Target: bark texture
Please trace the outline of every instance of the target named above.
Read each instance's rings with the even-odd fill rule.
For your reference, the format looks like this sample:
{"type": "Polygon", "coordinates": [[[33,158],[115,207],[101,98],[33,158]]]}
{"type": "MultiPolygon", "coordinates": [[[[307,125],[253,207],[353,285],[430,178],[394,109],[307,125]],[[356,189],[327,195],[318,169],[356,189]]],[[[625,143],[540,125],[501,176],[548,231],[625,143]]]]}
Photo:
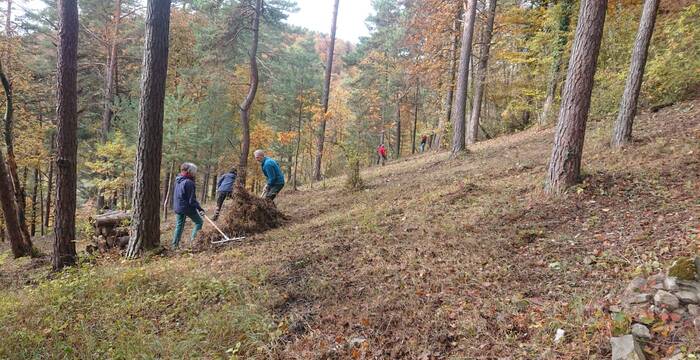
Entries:
{"type": "Polygon", "coordinates": [[[325,140],[326,118],[325,114],[328,112],[328,106],[330,91],[330,86],[334,54],[334,49],[336,37],[336,29],[339,4],[339,0],[335,0],[333,13],[329,46],[327,50],[327,61],[325,69],[324,85],[322,97],[322,104],[324,112],[324,115],[321,121],[318,137],[317,152],[314,164],[314,168],[313,177],[316,181],[320,180],[322,176],[321,172],[322,158],[325,140]]]}
{"type": "MultiPolygon", "coordinates": [[[[5,229],[9,238],[12,252],[15,258],[31,255],[32,249],[31,239],[22,233],[21,226],[18,215],[17,203],[14,197],[13,185],[9,175],[4,156],[0,150],[0,202],[2,202],[2,211],[5,221],[5,229]]],[[[9,81],[3,72],[2,63],[0,61],[0,79],[5,94],[6,102],[5,120],[11,117],[13,104],[11,87],[9,81]]]]}
{"type": "Polygon", "coordinates": [[[130,237],[125,257],[134,258],[143,250],[156,248],[160,243],[160,214],[159,210],[160,198],[160,169],[161,165],[165,86],[166,82],[169,46],[170,0],[149,0],[147,6],[144,55],[142,67],[141,86],[141,94],[139,108],[139,134],[135,168],[134,189],[132,204],[133,212],[130,237]]]}
{"type": "Polygon", "coordinates": [[[249,89],[246,97],[241,104],[239,109],[241,118],[242,130],[241,155],[240,155],[238,175],[236,182],[245,188],[247,173],[247,166],[250,149],[250,109],[255,98],[257,90],[259,78],[258,70],[257,57],[260,18],[262,10],[262,0],[256,0],[255,11],[253,22],[253,35],[252,44],[250,52],[250,62],[249,89]]]}
{"type": "Polygon", "coordinates": [[[548,193],[558,194],[563,192],[570,186],[578,182],[579,178],[586,123],[590,107],[592,90],[605,19],[607,4],[607,0],[585,0],[581,5],[575,39],[570,62],[554,141],[554,145],[549,166],[549,171],[546,189],[548,193]]]}
{"type": "Polygon", "coordinates": [[[441,116],[439,120],[435,137],[431,145],[431,149],[438,151],[441,149],[447,126],[451,121],[455,82],[455,72],[457,52],[456,50],[458,34],[458,21],[454,20],[452,27],[452,36],[450,48],[450,62],[448,70],[447,81],[448,81],[447,88],[443,101],[443,116],[441,116]]]}
{"type": "Polygon", "coordinates": [[[659,0],[646,0],[644,5],[639,27],[636,37],[631,60],[630,69],[620,106],[620,110],[614,127],[612,141],[612,146],[618,148],[630,142],[632,135],[633,122],[636,115],[636,111],[646,63],[650,43],[655,25],[656,16],[659,5],[659,0]]]}
{"type": "Polygon", "coordinates": [[[564,0],[561,4],[562,7],[559,22],[558,34],[553,53],[554,58],[550,72],[550,79],[547,87],[547,91],[542,111],[539,116],[539,125],[548,125],[551,114],[551,110],[553,105],[558,84],[559,85],[561,68],[563,61],[563,55],[566,45],[568,39],[568,35],[573,8],[573,0],[564,0]]]}
{"type": "Polygon", "coordinates": [[[104,90],[105,94],[104,99],[102,120],[101,137],[102,143],[106,143],[110,133],[113,115],[113,111],[118,60],[118,35],[121,16],[121,0],[115,0],[115,6],[112,21],[112,27],[111,41],[109,45],[108,65],[105,78],[104,90]]]}
{"type": "Polygon", "coordinates": [[[476,142],[478,136],[481,112],[483,98],[484,96],[489,56],[492,36],[494,25],[497,0],[488,0],[487,7],[487,16],[482,33],[480,41],[481,45],[480,56],[476,72],[476,81],[472,109],[467,136],[467,143],[472,144],[476,142]]]}
{"type": "Polygon", "coordinates": [[[396,153],[395,155],[396,159],[400,158],[401,152],[401,131],[402,133],[401,126],[401,98],[397,92],[396,99],[396,153]]]}
{"type": "Polygon", "coordinates": [[[59,34],[57,76],[57,123],[56,146],[56,196],[53,256],[53,269],[58,270],[76,263],[75,232],[76,192],[77,180],[77,61],[78,35],[79,29],[77,0],[58,0],[59,16],[59,34]]]}
{"type": "Polygon", "coordinates": [[[472,44],[476,13],[477,0],[467,0],[467,8],[464,13],[464,17],[462,33],[460,58],[456,88],[456,95],[453,116],[453,138],[451,151],[453,155],[465,150],[465,138],[467,96],[470,62],[472,50],[472,44]]]}

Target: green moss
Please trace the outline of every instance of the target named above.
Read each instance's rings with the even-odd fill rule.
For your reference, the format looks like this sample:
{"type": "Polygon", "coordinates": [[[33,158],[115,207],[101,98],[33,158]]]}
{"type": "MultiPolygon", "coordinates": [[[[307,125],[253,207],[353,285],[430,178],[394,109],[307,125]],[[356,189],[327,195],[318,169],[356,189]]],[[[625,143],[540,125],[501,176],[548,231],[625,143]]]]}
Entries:
{"type": "Polygon", "coordinates": [[[696,276],[696,269],[694,260],[690,258],[686,257],[681,257],[674,262],[669,269],[668,275],[683,280],[695,280],[696,276]]]}

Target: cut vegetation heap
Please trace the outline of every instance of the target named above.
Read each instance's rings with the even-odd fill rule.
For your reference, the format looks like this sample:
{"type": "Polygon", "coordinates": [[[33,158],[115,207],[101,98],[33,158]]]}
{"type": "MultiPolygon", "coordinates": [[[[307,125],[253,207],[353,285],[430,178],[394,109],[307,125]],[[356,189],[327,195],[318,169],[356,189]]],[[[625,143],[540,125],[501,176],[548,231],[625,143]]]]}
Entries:
{"type": "MultiPolygon", "coordinates": [[[[218,223],[221,230],[230,237],[241,236],[246,236],[263,232],[281,226],[287,218],[285,215],[278,210],[273,202],[265,199],[258,198],[240,186],[236,186],[233,195],[233,201],[226,206],[218,223]]],[[[222,240],[222,235],[213,227],[205,227],[197,238],[197,244],[194,245],[195,249],[203,250],[212,247],[212,242],[216,242],[222,240]]]]}

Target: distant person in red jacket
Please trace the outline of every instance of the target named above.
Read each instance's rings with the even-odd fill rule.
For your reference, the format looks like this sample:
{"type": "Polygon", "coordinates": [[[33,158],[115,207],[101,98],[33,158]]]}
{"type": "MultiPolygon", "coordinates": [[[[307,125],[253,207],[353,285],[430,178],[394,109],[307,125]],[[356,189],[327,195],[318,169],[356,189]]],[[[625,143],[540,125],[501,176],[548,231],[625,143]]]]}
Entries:
{"type": "Polygon", "coordinates": [[[387,152],[386,148],[383,143],[378,146],[377,151],[381,164],[383,167],[387,159],[387,152]]]}
{"type": "Polygon", "coordinates": [[[425,134],[423,134],[421,138],[420,145],[420,151],[422,154],[425,150],[425,147],[427,143],[428,139],[428,136],[425,134]]]}

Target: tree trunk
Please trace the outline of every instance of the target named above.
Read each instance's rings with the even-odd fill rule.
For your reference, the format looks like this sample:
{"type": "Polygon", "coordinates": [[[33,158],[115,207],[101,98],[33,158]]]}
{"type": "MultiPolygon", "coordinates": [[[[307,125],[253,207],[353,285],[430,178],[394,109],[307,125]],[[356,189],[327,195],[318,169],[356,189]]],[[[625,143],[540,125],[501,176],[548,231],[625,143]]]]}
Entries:
{"type": "Polygon", "coordinates": [[[322,97],[323,115],[320,126],[318,135],[317,150],[316,156],[314,164],[313,179],[316,181],[322,180],[321,167],[325,138],[325,134],[330,90],[330,86],[334,54],[334,49],[336,37],[336,29],[339,4],[339,0],[335,0],[334,5],[330,38],[330,43],[327,52],[327,59],[325,70],[324,87],[322,97]]]}
{"type": "Polygon", "coordinates": [[[539,124],[544,126],[548,123],[557,88],[560,78],[560,71],[563,60],[563,55],[566,45],[568,39],[568,35],[573,8],[573,0],[564,0],[561,4],[561,15],[559,19],[559,25],[558,34],[553,53],[554,57],[550,74],[550,78],[547,89],[546,97],[544,102],[542,111],[539,117],[539,124]]]}
{"type": "Polygon", "coordinates": [[[118,34],[121,16],[121,0],[115,0],[115,6],[112,20],[113,24],[108,59],[108,66],[105,78],[105,94],[103,108],[101,135],[101,143],[106,143],[110,133],[113,114],[113,109],[115,89],[116,75],[118,63],[118,34]]]}
{"type": "Polygon", "coordinates": [[[39,170],[36,167],[34,170],[34,179],[32,195],[31,200],[32,204],[31,211],[32,218],[30,228],[30,232],[31,236],[35,236],[36,232],[37,214],[37,204],[38,188],[40,180],[39,170]]]}
{"type": "Polygon", "coordinates": [[[629,73],[620,107],[620,110],[614,128],[612,140],[612,147],[618,148],[630,142],[634,118],[636,115],[636,110],[647,59],[649,45],[651,40],[655,24],[656,16],[659,4],[659,0],[646,0],[645,2],[641,19],[633,50],[629,73]]]}
{"type": "Polygon", "coordinates": [[[40,235],[43,236],[45,235],[45,225],[44,221],[45,217],[44,212],[44,193],[42,181],[40,176],[39,185],[39,201],[40,231],[40,235]]]}
{"type": "Polygon", "coordinates": [[[466,150],[465,143],[465,131],[467,96],[470,60],[471,57],[473,33],[476,13],[477,0],[468,0],[468,6],[464,13],[464,19],[461,43],[461,49],[460,58],[456,88],[456,97],[454,106],[453,131],[452,154],[454,155],[462,151],[466,150]]]}
{"type": "Polygon", "coordinates": [[[58,0],[59,14],[59,36],[57,76],[57,106],[56,196],[55,221],[54,230],[55,237],[53,253],[53,270],[59,270],[66,266],[70,266],[76,263],[75,234],[76,191],[77,183],[77,61],[78,33],[79,29],[77,0],[58,0]]]}
{"type": "Polygon", "coordinates": [[[416,83],[416,89],[414,103],[414,117],[412,135],[412,154],[415,154],[416,148],[417,126],[419,106],[419,96],[420,86],[418,80],[416,83]]]}
{"type": "MultiPolygon", "coordinates": [[[[108,140],[111,129],[111,124],[113,116],[113,109],[114,103],[116,78],[118,62],[118,33],[121,16],[121,0],[115,0],[115,6],[112,21],[113,26],[108,53],[107,69],[105,75],[103,109],[101,129],[101,143],[105,144],[108,140]]],[[[104,204],[104,195],[102,190],[98,190],[99,192],[97,204],[98,209],[102,208],[104,204]]]]}
{"type": "Polygon", "coordinates": [[[587,0],[582,2],[564,92],[549,168],[549,174],[546,189],[548,193],[557,194],[561,193],[579,180],[581,160],[585,134],[586,123],[591,101],[591,96],[596,68],[597,58],[599,53],[606,12],[607,0],[587,0]]]}
{"type": "MultiPolygon", "coordinates": [[[[13,186],[12,182],[10,178],[4,157],[0,150],[0,200],[5,221],[5,226],[10,243],[13,256],[16,258],[32,254],[32,248],[31,239],[23,233],[19,219],[19,212],[17,208],[17,203],[14,197],[13,186]]],[[[12,114],[12,105],[13,107],[11,87],[3,71],[2,62],[0,62],[0,78],[6,98],[6,108],[5,119],[7,123],[12,114]]]]}
{"type": "Polygon", "coordinates": [[[401,153],[401,98],[397,92],[396,97],[396,151],[395,158],[399,160],[401,153]]]}
{"type": "Polygon", "coordinates": [[[54,161],[55,135],[52,134],[50,141],[49,168],[47,176],[47,190],[45,210],[44,225],[46,228],[50,228],[51,208],[52,201],[53,179],[54,161]]]}
{"type": "Polygon", "coordinates": [[[16,204],[17,215],[20,226],[20,230],[25,242],[30,242],[31,240],[26,221],[26,194],[22,182],[18,176],[16,160],[14,151],[13,116],[14,112],[13,105],[13,98],[12,85],[3,68],[0,74],[3,88],[6,94],[7,103],[4,119],[4,135],[6,146],[6,169],[10,177],[11,182],[11,186],[16,204]]]}
{"type": "Polygon", "coordinates": [[[302,132],[302,119],[303,103],[302,98],[303,80],[303,76],[300,82],[298,101],[298,116],[297,137],[295,153],[293,175],[292,182],[292,186],[293,190],[297,191],[297,179],[298,163],[300,147],[302,132]]]}
{"type": "Polygon", "coordinates": [[[491,42],[494,24],[497,0],[488,0],[487,8],[487,18],[480,39],[481,45],[480,58],[477,66],[476,79],[472,110],[469,124],[467,140],[467,144],[473,144],[477,141],[479,128],[482,104],[485,88],[491,42]]]}
{"type": "Polygon", "coordinates": [[[458,22],[456,19],[453,23],[452,31],[452,38],[450,50],[450,62],[448,72],[448,87],[443,102],[443,108],[444,116],[440,117],[438,124],[438,128],[434,139],[431,145],[431,149],[438,151],[441,149],[442,143],[442,139],[445,135],[447,124],[451,123],[452,108],[454,95],[456,58],[457,54],[456,48],[458,37],[458,22]]]}
{"type": "Polygon", "coordinates": [[[255,14],[253,22],[253,35],[252,44],[250,52],[250,66],[249,89],[246,97],[240,106],[240,112],[242,128],[242,132],[241,153],[239,163],[239,169],[236,182],[244,188],[246,183],[248,158],[250,149],[250,109],[255,98],[258,85],[258,74],[257,55],[259,32],[259,26],[262,9],[262,0],[256,0],[255,14]]]}
{"type": "Polygon", "coordinates": [[[142,68],[140,105],[139,110],[139,135],[135,168],[134,189],[132,208],[133,213],[129,243],[125,254],[127,258],[135,258],[141,250],[157,248],[160,244],[160,186],[159,182],[162,151],[164,104],[169,45],[170,0],[149,0],[147,6],[144,55],[142,68]]]}

